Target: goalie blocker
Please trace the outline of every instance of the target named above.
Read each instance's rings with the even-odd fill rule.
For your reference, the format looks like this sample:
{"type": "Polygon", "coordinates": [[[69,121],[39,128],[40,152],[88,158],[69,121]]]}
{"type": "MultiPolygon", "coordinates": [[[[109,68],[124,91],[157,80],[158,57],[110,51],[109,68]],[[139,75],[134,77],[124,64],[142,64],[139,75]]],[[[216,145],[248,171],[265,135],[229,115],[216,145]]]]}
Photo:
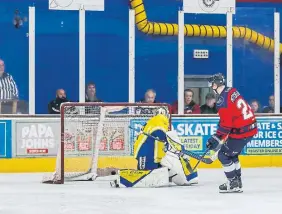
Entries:
{"type": "Polygon", "coordinates": [[[172,183],[175,185],[189,185],[198,183],[198,179],[197,170],[193,171],[189,161],[189,156],[183,156],[181,152],[182,145],[176,131],[168,131],[169,123],[168,118],[162,113],[151,118],[145,125],[142,130],[145,132],[140,134],[134,144],[134,156],[138,161],[137,170],[127,169],[123,169],[118,171],[117,179],[111,183],[112,186],[117,187],[157,187],[168,186],[172,183]],[[144,133],[150,134],[146,136],[144,133]]]}

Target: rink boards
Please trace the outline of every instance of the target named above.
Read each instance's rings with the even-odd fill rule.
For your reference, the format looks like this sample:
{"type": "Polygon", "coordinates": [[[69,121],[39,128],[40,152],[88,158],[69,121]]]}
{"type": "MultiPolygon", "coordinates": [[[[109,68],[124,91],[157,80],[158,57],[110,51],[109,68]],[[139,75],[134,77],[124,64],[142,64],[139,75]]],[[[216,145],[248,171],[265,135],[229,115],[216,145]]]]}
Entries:
{"type": "MultiPolygon", "coordinates": [[[[11,159],[0,159],[0,172],[48,172],[52,172],[55,170],[56,158],[13,158],[11,159]]],[[[243,167],[282,167],[282,156],[241,156],[240,160],[243,167]]],[[[121,168],[127,168],[124,166],[129,166],[128,168],[136,168],[136,161],[131,157],[116,157],[114,160],[111,158],[102,157],[99,161],[99,167],[103,168],[110,165],[114,167],[121,168]]],[[[212,165],[200,164],[198,168],[219,168],[221,167],[218,161],[215,161],[212,165]]],[[[196,164],[196,160],[192,160],[192,165],[196,164]]]]}
{"type": "MultiPolygon", "coordinates": [[[[42,116],[36,116],[32,117],[24,116],[18,117],[8,117],[0,120],[0,172],[45,172],[54,171],[56,163],[56,158],[60,141],[60,120],[58,117],[42,116]]],[[[244,167],[269,167],[273,166],[278,167],[282,167],[282,116],[278,115],[272,116],[261,115],[258,119],[259,134],[242,150],[241,163],[244,167]]],[[[101,168],[107,167],[126,168],[136,168],[136,161],[133,157],[133,143],[138,131],[146,121],[138,119],[131,119],[128,123],[124,123],[117,140],[106,140],[100,148],[100,157],[98,166],[101,168]],[[137,131],[128,129],[128,126],[134,127],[137,131]]],[[[172,128],[177,131],[186,149],[202,155],[205,148],[205,143],[209,137],[217,130],[218,118],[209,116],[203,118],[203,115],[190,117],[186,115],[180,115],[172,118],[172,128]]],[[[89,161],[89,157],[78,159],[72,159],[70,165],[80,164],[84,161],[89,161]]],[[[206,168],[217,168],[221,165],[217,161],[210,165],[202,164],[199,167],[206,168]]],[[[197,161],[191,160],[194,165],[197,161]]],[[[82,149],[89,148],[84,145],[82,149]]],[[[107,134],[112,130],[107,130],[107,134]]],[[[73,168],[80,168],[75,166],[73,168]]]]}

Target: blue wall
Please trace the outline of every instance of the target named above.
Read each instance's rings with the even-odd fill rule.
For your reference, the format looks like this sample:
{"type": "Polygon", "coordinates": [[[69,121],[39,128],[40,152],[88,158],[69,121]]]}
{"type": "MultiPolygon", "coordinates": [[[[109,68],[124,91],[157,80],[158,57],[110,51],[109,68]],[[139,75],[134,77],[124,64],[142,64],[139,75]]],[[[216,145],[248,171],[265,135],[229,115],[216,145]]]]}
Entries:
{"type": "MultiPolygon", "coordinates": [[[[66,89],[69,99],[78,101],[78,12],[72,11],[48,11],[48,0],[37,1],[27,0],[2,0],[0,4],[0,57],[5,60],[7,71],[13,75],[19,87],[21,99],[28,100],[28,36],[28,24],[17,30],[12,24],[14,10],[19,8],[23,16],[28,16],[28,6],[34,5],[36,9],[36,113],[47,113],[47,103],[54,98],[56,89],[61,88],[66,89]]],[[[120,101],[125,103],[128,99],[128,0],[105,0],[106,7],[104,12],[86,12],[86,81],[92,81],[96,83],[98,98],[108,102],[120,101]]],[[[144,35],[136,29],[136,98],[141,99],[146,89],[155,88],[157,92],[157,100],[164,102],[172,102],[177,99],[177,37],[144,35]]],[[[267,104],[268,96],[273,93],[273,53],[256,46],[248,42],[239,39],[234,41],[234,84],[247,99],[257,98],[263,105],[267,104]]],[[[226,48],[224,39],[214,39],[192,38],[185,38],[185,74],[211,74],[219,72],[226,73],[226,48]],[[210,58],[206,60],[196,60],[192,58],[194,49],[208,49],[210,53],[210,58]]],[[[280,4],[268,3],[238,3],[237,13],[234,18],[234,25],[246,26],[273,38],[273,13],[276,7],[279,12],[282,8],[280,4]]],[[[160,0],[143,0],[149,21],[177,23],[177,11],[181,3],[180,1],[160,0]]],[[[185,23],[225,25],[225,16],[219,15],[185,15],[185,23]]]]}

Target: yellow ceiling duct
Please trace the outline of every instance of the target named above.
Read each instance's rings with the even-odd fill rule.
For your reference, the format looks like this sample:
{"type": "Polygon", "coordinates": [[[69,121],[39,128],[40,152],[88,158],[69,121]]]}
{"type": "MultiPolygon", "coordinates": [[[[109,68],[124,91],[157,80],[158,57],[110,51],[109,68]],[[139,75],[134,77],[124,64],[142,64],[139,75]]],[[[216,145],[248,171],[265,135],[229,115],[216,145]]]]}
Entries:
{"type": "MultiPolygon", "coordinates": [[[[156,35],[174,36],[178,35],[178,24],[172,23],[153,22],[148,20],[147,17],[144,5],[143,0],[130,0],[131,7],[135,10],[135,16],[137,28],[142,32],[147,34],[156,35]]],[[[245,27],[233,26],[233,38],[241,38],[248,41],[253,43],[268,50],[273,51],[274,49],[274,40],[249,28],[245,27]]],[[[185,36],[201,37],[220,38],[226,38],[227,31],[225,26],[205,25],[189,24],[185,24],[184,31],[185,36]]],[[[282,44],[280,44],[280,53],[282,53],[282,44]]]]}

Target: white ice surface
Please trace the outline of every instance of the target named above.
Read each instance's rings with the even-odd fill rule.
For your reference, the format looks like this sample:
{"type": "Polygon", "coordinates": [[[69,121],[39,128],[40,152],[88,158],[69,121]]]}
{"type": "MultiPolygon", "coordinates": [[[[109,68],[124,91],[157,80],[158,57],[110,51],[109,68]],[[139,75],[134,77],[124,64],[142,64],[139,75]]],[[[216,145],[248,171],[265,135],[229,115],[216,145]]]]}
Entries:
{"type": "Polygon", "coordinates": [[[148,189],[136,189],[132,188],[122,189],[111,188],[108,182],[101,181],[91,182],[83,182],[67,183],[63,185],[41,184],[42,174],[0,174],[0,214],[57,214],[61,213],[72,214],[162,214],[214,214],[256,214],[260,213],[265,214],[282,214],[282,168],[258,168],[254,169],[243,169],[244,177],[243,175],[244,193],[230,194],[218,194],[218,185],[225,181],[222,170],[219,169],[199,170],[200,185],[189,187],[176,187],[148,189]]]}

